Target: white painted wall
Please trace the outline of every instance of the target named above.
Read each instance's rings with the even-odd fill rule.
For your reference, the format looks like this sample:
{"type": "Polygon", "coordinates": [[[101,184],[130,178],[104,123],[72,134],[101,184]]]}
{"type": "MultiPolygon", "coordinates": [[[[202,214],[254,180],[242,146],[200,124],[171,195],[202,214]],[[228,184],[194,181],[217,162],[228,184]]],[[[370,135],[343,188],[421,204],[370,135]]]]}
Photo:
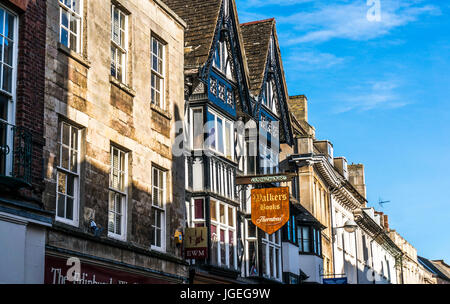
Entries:
{"type": "Polygon", "coordinates": [[[299,265],[301,270],[309,276],[309,278],[304,282],[312,282],[322,284],[322,276],[321,276],[323,269],[323,259],[315,255],[300,255],[298,256],[299,260],[299,265]]]}
{"type": "Polygon", "coordinates": [[[2,213],[0,215],[0,284],[44,284],[45,245],[45,227],[36,225],[27,221],[26,219],[2,213]]]}
{"type": "MultiPolygon", "coordinates": [[[[358,227],[355,240],[355,233],[349,233],[342,229],[337,229],[333,243],[335,270],[335,274],[346,274],[349,284],[373,284],[375,275],[375,284],[397,284],[397,275],[395,265],[395,258],[380,245],[367,236],[366,248],[364,248],[362,237],[367,235],[358,227]],[[367,260],[364,256],[364,251],[367,251],[367,260]],[[358,265],[358,275],[356,269],[356,265],[358,265]]],[[[333,227],[342,227],[346,221],[353,218],[352,212],[340,205],[338,201],[332,195],[331,207],[333,227]]],[[[363,210],[370,216],[376,220],[373,208],[363,210]]]]}

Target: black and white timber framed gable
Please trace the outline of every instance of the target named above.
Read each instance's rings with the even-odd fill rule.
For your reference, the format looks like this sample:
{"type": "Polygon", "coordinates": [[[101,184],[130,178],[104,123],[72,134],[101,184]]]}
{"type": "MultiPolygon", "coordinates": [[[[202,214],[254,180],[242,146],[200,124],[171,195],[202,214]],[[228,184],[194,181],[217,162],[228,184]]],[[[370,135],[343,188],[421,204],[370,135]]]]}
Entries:
{"type": "MultiPolygon", "coordinates": [[[[242,40],[237,15],[235,3],[233,0],[223,0],[221,6],[215,29],[210,51],[207,59],[199,74],[201,80],[211,89],[211,74],[217,71],[229,81],[235,91],[235,96],[233,96],[235,101],[235,107],[239,110],[251,116],[253,110],[251,106],[249,92],[248,75],[245,62],[244,48],[241,42],[242,40]]],[[[221,99],[223,99],[222,92],[218,91],[214,93],[221,99]]],[[[224,96],[227,103],[228,103],[230,96],[224,96]]],[[[220,90],[220,85],[217,89],[220,90]]]]}
{"type": "Polygon", "coordinates": [[[280,123],[280,143],[293,144],[293,138],[291,126],[291,122],[288,109],[288,96],[278,41],[276,33],[275,20],[272,19],[265,20],[247,23],[241,25],[247,59],[250,73],[251,89],[252,98],[256,100],[256,104],[253,108],[252,116],[258,121],[264,120],[264,115],[270,116],[272,120],[278,120],[280,123]]]}

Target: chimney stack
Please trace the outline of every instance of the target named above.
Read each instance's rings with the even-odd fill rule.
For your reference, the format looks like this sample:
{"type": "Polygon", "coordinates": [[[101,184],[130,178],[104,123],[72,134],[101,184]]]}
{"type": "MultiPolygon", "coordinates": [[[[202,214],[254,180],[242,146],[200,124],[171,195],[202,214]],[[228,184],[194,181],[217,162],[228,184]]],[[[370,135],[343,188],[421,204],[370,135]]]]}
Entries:
{"type": "Polygon", "coordinates": [[[289,107],[291,112],[293,113],[297,120],[302,121],[308,122],[308,101],[306,96],[304,95],[299,95],[295,96],[290,96],[289,99],[289,107]]]}
{"type": "Polygon", "coordinates": [[[387,230],[389,230],[389,228],[388,215],[384,214],[384,225],[387,230]]]}
{"type": "Polygon", "coordinates": [[[366,193],[365,176],[364,169],[364,165],[360,164],[351,164],[353,165],[348,165],[349,181],[364,198],[367,198],[366,193]]]}

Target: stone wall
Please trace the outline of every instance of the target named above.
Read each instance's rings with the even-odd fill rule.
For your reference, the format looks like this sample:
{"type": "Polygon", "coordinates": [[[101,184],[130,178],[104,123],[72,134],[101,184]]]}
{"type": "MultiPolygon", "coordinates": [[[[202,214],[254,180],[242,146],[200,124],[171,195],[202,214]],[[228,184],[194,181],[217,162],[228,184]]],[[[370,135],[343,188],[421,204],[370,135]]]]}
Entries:
{"type": "MultiPolygon", "coordinates": [[[[173,237],[175,230],[184,226],[184,188],[176,185],[184,185],[184,162],[172,156],[172,146],[176,136],[174,126],[176,120],[183,120],[184,108],[184,79],[183,75],[184,27],[168,11],[152,1],[113,1],[129,13],[127,71],[126,83],[120,83],[110,76],[111,48],[111,1],[84,1],[82,54],[75,53],[59,43],[59,1],[48,2],[45,90],[45,180],[46,188],[44,200],[48,209],[55,210],[58,149],[59,121],[66,120],[82,129],[79,227],[66,227],[58,222],[54,225],[88,234],[89,220],[94,219],[97,225],[104,228],[101,238],[107,238],[108,216],[108,192],[111,143],[123,148],[128,154],[128,206],[126,244],[149,250],[150,244],[152,189],[152,165],[167,170],[166,233],[166,254],[181,258],[181,252],[174,242],[173,237]],[[166,111],[151,106],[150,97],[151,61],[151,38],[153,34],[165,43],[165,92],[166,111]]],[[[82,246],[76,248],[80,242],[68,242],[73,245],[72,250],[85,250],[82,246]]]]}

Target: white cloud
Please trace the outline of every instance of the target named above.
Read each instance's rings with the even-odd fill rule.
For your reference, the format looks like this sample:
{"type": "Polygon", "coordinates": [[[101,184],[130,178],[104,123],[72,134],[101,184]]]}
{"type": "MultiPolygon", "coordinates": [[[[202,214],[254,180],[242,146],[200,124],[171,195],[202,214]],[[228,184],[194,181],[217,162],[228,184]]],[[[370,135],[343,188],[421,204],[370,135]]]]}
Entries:
{"type": "Polygon", "coordinates": [[[314,0],[248,0],[244,1],[238,1],[239,5],[240,5],[244,8],[251,8],[269,6],[275,5],[278,6],[288,6],[297,4],[301,4],[316,1],[314,0]]]}
{"type": "Polygon", "coordinates": [[[362,41],[373,39],[387,34],[395,28],[406,25],[411,22],[418,20],[421,16],[433,14],[440,14],[440,9],[434,5],[423,5],[422,1],[412,0],[381,0],[381,22],[370,22],[367,18],[367,13],[369,9],[365,0],[353,0],[351,1],[339,1],[342,3],[336,4],[324,3],[319,1],[312,10],[299,12],[288,16],[277,17],[277,22],[281,24],[288,24],[292,25],[292,33],[290,38],[282,42],[285,45],[292,45],[310,42],[318,43],[328,41],[332,39],[339,38],[362,41]]]}
{"type": "Polygon", "coordinates": [[[329,53],[324,53],[313,50],[292,49],[294,50],[290,50],[290,54],[283,61],[284,65],[289,67],[290,72],[315,70],[326,69],[339,65],[345,62],[348,58],[337,57],[336,55],[329,53]]]}
{"type": "Polygon", "coordinates": [[[350,111],[368,111],[376,109],[394,109],[407,106],[410,102],[405,101],[398,95],[397,90],[400,86],[399,82],[392,80],[384,80],[380,81],[375,81],[361,84],[361,85],[354,87],[349,90],[352,95],[342,95],[337,97],[336,100],[337,105],[334,109],[334,113],[342,113],[350,111]]]}

